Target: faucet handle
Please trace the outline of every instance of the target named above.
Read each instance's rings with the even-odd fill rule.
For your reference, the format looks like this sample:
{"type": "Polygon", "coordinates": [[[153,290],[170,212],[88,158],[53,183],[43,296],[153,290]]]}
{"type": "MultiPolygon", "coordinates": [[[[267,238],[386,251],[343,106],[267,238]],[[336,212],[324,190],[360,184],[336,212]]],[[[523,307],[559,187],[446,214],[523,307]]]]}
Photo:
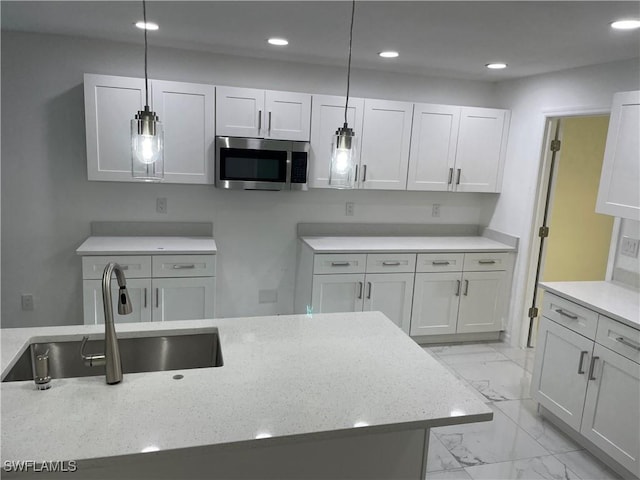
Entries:
{"type": "Polygon", "coordinates": [[[86,354],[85,351],[86,344],[89,339],[89,336],[83,336],[80,351],[81,356],[84,361],[85,366],[91,367],[98,366],[104,366],[106,363],[106,358],[105,354],[86,354]]]}

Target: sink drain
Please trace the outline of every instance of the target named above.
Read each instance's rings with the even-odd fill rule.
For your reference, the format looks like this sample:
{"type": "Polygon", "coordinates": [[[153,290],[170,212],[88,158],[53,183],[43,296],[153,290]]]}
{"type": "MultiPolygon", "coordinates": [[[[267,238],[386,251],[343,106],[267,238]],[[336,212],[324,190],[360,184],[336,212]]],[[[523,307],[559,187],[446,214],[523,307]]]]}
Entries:
{"type": "Polygon", "coordinates": [[[181,374],[177,374],[172,377],[175,380],[179,380],[184,378],[185,377],[181,374]]]}

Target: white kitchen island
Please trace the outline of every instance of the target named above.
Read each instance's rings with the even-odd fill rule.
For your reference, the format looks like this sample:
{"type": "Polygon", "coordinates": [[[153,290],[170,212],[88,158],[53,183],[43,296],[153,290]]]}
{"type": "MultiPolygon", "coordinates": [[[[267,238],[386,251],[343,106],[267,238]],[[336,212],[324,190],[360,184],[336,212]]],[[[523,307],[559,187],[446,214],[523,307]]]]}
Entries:
{"type": "MultiPolygon", "coordinates": [[[[180,333],[219,329],[224,367],[131,374],[125,374],[122,384],[107,386],[103,376],[53,380],[50,390],[37,391],[31,381],[2,383],[2,462],[76,460],[78,473],[55,474],[33,473],[34,478],[233,478],[425,478],[429,431],[431,427],[492,420],[492,410],[380,312],[364,312],[204,320],[116,325],[119,337],[144,336],[152,332],[180,333]],[[172,379],[178,372],[184,379],[172,379]]],[[[59,339],[74,339],[84,334],[104,333],[99,325],[2,330],[2,379],[29,343],[59,339]]],[[[14,475],[3,472],[3,479],[14,475]]]]}

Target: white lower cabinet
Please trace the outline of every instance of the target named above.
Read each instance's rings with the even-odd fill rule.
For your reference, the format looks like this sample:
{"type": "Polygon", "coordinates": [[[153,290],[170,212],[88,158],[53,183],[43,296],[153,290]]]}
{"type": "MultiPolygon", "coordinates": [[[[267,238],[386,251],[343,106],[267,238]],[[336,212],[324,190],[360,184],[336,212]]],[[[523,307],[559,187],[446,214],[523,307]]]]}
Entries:
{"type": "Polygon", "coordinates": [[[314,313],[326,313],[362,311],[363,302],[362,293],[364,286],[364,274],[330,274],[326,275],[314,275],[313,282],[312,304],[314,313]]]}
{"type": "Polygon", "coordinates": [[[410,334],[413,336],[456,333],[459,302],[459,292],[461,285],[461,272],[451,273],[416,273],[413,300],[413,309],[410,334]]]}
{"type": "Polygon", "coordinates": [[[640,476],[640,364],[633,360],[640,348],[640,332],[620,323],[617,328],[611,326],[615,321],[589,310],[592,315],[580,316],[576,313],[587,309],[547,292],[545,296],[545,309],[539,326],[536,356],[531,386],[531,394],[533,399],[635,476],[640,476]],[[596,342],[608,339],[607,332],[616,331],[611,346],[606,347],[596,342]],[[559,323],[547,317],[560,312],[559,323]]]}
{"type": "Polygon", "coordinates": [[[200,319],[215,317],[215,255],[158,255],[150,256],[139,255],[135,256],[83,256],[83,308],[85,324],[104,324],[101,274],[108,262],[118,262],[124,269],[127,287],[133,311],[128,315],[117,315],[118,285],[114,275],[112,282],[112,302],[115,323],[200,319]]]}
{"type": "Polygon", "coordinates": [[[502,321],[504,314],[506,295],[506,280],[507,276],[505,271],[489,271],[487,272],[464,272],[462,281],[456,333],[483,332],[498,331],[502,329],[502,321]]]}

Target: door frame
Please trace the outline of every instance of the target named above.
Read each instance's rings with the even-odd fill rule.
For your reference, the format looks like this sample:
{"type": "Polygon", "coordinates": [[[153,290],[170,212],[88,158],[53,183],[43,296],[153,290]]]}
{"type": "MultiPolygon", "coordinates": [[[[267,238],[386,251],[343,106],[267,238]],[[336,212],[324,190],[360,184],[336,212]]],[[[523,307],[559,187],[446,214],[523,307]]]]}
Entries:
{"type": "MultiPolygon", "coordinates": [[[[592,108],[588,109],[570,109],[548,110],[542,112],[545,124],[540,163],[538,173],[534,210],[531,220],[529,246],[527,254],[528,259],[526,274],[526,280],[523,303],[521,310],[521,317],[522,321],[520,330],[518,343],[520,347],[535,347],[535,334],[531,339],[531,345],[528,345],[530,322],[528,311],[534,294],[536,274],[541,240],[538,233],[543,218],[547,194],[551,182],[555,180],[558,162],[557,161],[555,171],[551,173],[551,161],[552,157],[551,142],[555,136],[555,129],[558,122],[565,118],[611,115],[611,108],[592,108]]],[[[620,219],[616,217],[613,225],[605,281],[612,280],[613,268],[621,224],[620,219]]],[[[534,331],[540,317],[540,312],[534,320],[532,327],[534,331]]],[[[549,200],[551,206],[554,192],[552,191],[549,200]]],[[[560,129],[559,138],[562,139],[562,129],[560,129]]]]}

